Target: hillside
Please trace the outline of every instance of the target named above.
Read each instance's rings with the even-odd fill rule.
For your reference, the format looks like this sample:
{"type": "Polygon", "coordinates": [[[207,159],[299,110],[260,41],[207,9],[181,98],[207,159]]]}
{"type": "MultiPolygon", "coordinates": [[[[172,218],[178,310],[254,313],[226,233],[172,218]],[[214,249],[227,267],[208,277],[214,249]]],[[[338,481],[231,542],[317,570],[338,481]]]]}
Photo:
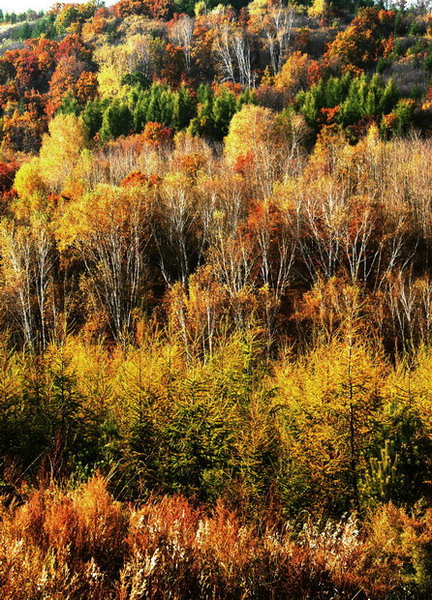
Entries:
{"type": "Polygon", "coordinates": [[[239,0],[230,5],[182,0],[122,0],[108,9],[99,3],[57,4],[47,13],[0,14],[0,589],[5,599],[168,600],[429,600],[432,594],[432,137],[432,15],[425,4],[393,5],[317,0],[311,5],[239,0]]]}

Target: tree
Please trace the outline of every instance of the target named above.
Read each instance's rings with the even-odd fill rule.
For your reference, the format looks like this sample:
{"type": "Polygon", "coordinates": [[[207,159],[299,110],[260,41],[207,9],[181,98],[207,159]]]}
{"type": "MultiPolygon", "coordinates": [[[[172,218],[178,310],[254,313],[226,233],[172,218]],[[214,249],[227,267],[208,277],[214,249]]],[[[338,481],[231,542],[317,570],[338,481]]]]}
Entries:
{"type": "Polygon", "coordinates": [[[114,10],[118,17],[123,18],[132,15],[144,15],[156,19],[166,19],[172,14],[173,4],[170,0],[121,0],[114,5],[114,10]]]}
{"type": "Polygon", "coordinates": [[[132,115],[129,107],[125,104],[118,100],[115,100],[110,103],[104,111],[102,121],[100,132],[101,139],[104,141],[124,135],[128,135],[131,131],[132,127],[132,115]]]}
{"type": "Polygon", "coordinates": [[[145,296],[146,268],[144,251],[149,242],[149,204],[146,198],[144,189],[139,190],[135,187],[114,188],[106,185],[100,185],[92,192],[85,195],[79,200],[70,204],[61,219],[58,230],[58,237],[61,250],[65,252],[70,248],[83,263],[87,277],[82,283],[83,289],[87,294],[89,315],[101,313],[107,324],[112,338],[125,344],[132,332],[134,311],[143,307],[145,296]]]}
{"type": "Polygon", "coordinates": [[[196,102],[191,90],[182,85],[175,95],[173,109],[173,121],[172,123],[174,127],[178,131],[186,128],[194,117],[196,113],[196,102]]]}
{"type": "Polygon", "coordinates": [[[216,33],[214,44],[214,51],[218,60],[218,65],[222,82],[226,82],[239,83],[248,87],[253,87],[254,83],[254,75],[252,69],[251,42],[247,32],[243,29],[230,27],[229,23],[224,23],[216,33]]]}
{"type": "Polygon", "coordinates": [[[224,153],[228,163],[234,168],[239,161],[246,161],[253,165],[252,173],[257,183],[266,195],[272,182],[282,167],[283,162],[294,157],[298,152],[307,133],[307,128],[303,118],[288,111],[279,115],[270,109],[246,103],[233,117],[230,124],[228,134],[224,141],[224,153]]]}
{"type": "Polygon", "coordinates": [[[52,116],[60,106],[67,94],[73,94],[75,85],[85,69],[85,65],[82,61],[77,61],[74,56],[67,56],[60,59],[50,81],[50,89],[49,91],[50,99],[46,109],[49,116],[52,116]]]}
{"type": "Polygon", "coordinates": [[[268,3],[266,9],[260,14],[258,14],[256,20],[252,17],[253,24],[257,29],[264,40],[269,56],[271,70],[273,74],[277,74],[281,68],[288,51],[290,45],[293,26],[294,14],[294,10],[292,6],[284,7],[280,1],[273,4],[268,3]]]}
{"type": "Polygon", "coordinates": [[[298,51],[296,51],[288,57],[275,77],[274,82],[275,87],[285,92],[290,100],[294,99],[299,91],[306,88],[309,82],[309,67],[311,62],[308,56],[298,51]]]}
{"type": "Polygon", "coordinates": [[[197,116],[191,120],[190,127],[190,131],[194,134],[221,140],[227,135],[231,120],[236,111],[240,109],[244,103],[252,102],[254,100],[253,96],[242,95],[237,98],[234,92],[226,85],[221,85],[213,92],[209,86],[205,85],[201,85],[198,89],[197,95],[198,99],[197,116]]]}
{"type": "Polygon", "coordinates": [[[358,510],[363,500],[360,495],[360,481],[367,469],[365,458],[368,445],[373,438],[375,425],[382,401],[379,395],[377,383],[383,372],[382,359],[359,341],[354,341],[347,327],[347,337],[341,342],[334,340],[328,346],[319,346],[298,363],[284,366],[279,371],[276,379],[279,390],[279,397],[285,408],[281,415],[291,437],[290,449],[299,468],[306,473],[310,487],[308,491],[321,507],[325,502],[329,508],[339,506],[339,510],[346,510],[350,505],[358,510]]]}
{"type": "Polygon", "coordinates": [[[184,55],[184,62],[186,73],[189,73],[191,69],[192,57],[192,42],[194,27],[194,20],[186,15],[182,15],[181,17],[175,20],[170,29],[170,34],[178,47],[181,47],[184,55]]]}
{"type": "Polygon", "coordinates": [[[38,151],[40,147],[42,137],[46,130],[47,124],[47,118],[40,113],[39,106],[35,103],[29,103],[28,109],[23,111],[17,108],[11,110],[11,113],[4,116],[2,124],[3,142],[5,146],[13,151],[18,152],[33,153],[38,151]]]}
{"type": "Polygon", "coordinates": [[[12,318],[15,327],[19,329],[25,344],[31,349],[39,347],[43,349],[48,342],[48,321],[52,308],[49,304],[55,261],[55,253],[53,235],[43,219],[37,216],[33,216],[29,226],[16,228],[13,222],[3,221],[1,225],[2,269],[2,274],[5,286],[3,299],[12,318]]]}
{"type": "Polygon", "coordinates": [[[20,218],[30,218],[31,212],[39,211],[43,213],[43,207],[46,196],[46,188],[42,179],[40,171],[39,161],[38,157],[33,157],[30,161],[23,164],[17,172],[14,183],[14,188],[18,194],[19,198],[15,207],[15,213],[20,218]]]}
{"type": "Polygon", "coordinates": [[[275,113],[267,108],[250,105],[245,105],[232,119],[230,125],[228,134],[225,140],[224,149],[227,160],[233,165],[240,156],[245,156],[250,153],[256,152],[260,143],[267,138],[270,139],[275,127],[276,119],[275,113]]]}
{"type": "Polygon", "coordinates": [[[190,178],[182,173],[172,173],[165,178],[161,187],[161,194],[160,201],[156,207],[155,219],[152,225],[153,229],[153,236],[157,247],[162,275],[167,285],[177,278],[185,284],[197,259],[195,251],[196,233],[195,226],[197,218],[195,207],[196,197],[190,178]]]}
{"type": "Polygon", "coordinates": [[[326,56],[330,59],[336,59],[349,71],[367,67],[373,63],[379,56],[386,54],[386,45],[383,38],[390,35],[393,31],[393,26],[396,13],[392,11],[379,10],[377,7],[360,8],[358,15],[353,20],[348,28],[338,33],[335,40],[330,44],[326,56]]]}
{"type": "Polygon", "coordinates": [[[102,126],[103,119],[103,115],[106,108],[106,101],[102,101],[96,98],[96,99],[88,101],[82,113],[82,119],[87,131],[89,139],[93,139],[100,130],[102,126]]]}
{"type": "Polygon", "coordinates": [[[78,160],[80,153],[86,146],[86,136],[83,121],[72,114],[58,114],[49,122],[49,133],[44,136],[39,159],[41,174],[43,180],[54,192],[59,193],[78,160]]]}
{"type": "Polygon", "coordinates": [[[173,131],[169,128],[165,127],[159,123],[155,123],[150,121],[146,123],[145,127],[141,136],[143,141],[155,147],[159,147],[160,146],[165,147],[169,144],[172,139],[173,135],[173,131]]]}

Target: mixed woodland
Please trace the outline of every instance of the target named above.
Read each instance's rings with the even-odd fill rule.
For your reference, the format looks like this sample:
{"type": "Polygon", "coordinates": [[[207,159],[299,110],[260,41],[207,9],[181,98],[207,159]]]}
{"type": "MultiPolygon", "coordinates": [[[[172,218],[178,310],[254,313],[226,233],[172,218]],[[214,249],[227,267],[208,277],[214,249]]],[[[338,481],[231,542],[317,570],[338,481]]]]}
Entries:
{"type": "Polygon", "coordinates": [[[121,0],[108,8],[99,3],[57,4],[45,13],[0,11],[0,591],[4,600],[426,600],[432,597],[432,269],[432,32],[432,13],[427,3],[379,4],[346,0],[282,3],[277,0],[236,0],[230,4],[207,0],[121,0]]]}

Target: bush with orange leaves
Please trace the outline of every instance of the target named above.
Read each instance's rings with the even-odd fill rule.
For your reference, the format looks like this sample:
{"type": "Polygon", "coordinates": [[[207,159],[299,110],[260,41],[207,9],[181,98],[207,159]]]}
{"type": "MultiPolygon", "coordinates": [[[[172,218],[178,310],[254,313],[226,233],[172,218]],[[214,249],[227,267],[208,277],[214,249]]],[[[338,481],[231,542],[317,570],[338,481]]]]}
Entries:
{"type": "Polygon", "coordinates": [[[149,121],[147,122],[141,135],[142,140],[146,142],[155,147],[158,147],[168,145],[172,141],[173,137],[173,130],[159,123],[149,121]]]}
{"type": "Polygon", "coordinates": [[[240,600],[250,598],[325,599],[336,593],[338,598],[350,598],[360,591],[361,579],[358,569],[363,544],[354,518],[336,525],[327,524],[324,529],[307,525],[294,542],[292,529],[285,527],[277,528],[263,522],[261,534],[253,525],[242,523],[236,514],[219,502],[210,514],[193,507],[184,498],[177,496],[146,504],[132,516],[129,536],[132,552],[121,574],[120,598],[185,598],[240,600]]]}
{"type": "Polygon", "coordinates": [[[167,599],[234,600],[251,599],[324,600],[330,598],[341,600],[354,598],[385,599],[393,591],[411,586],[426,593],[431,590],[428,569],[432,532],[432,510],[414,518],[391,504],[379,508],[362,531],[355,516],[345,517],[339,522],[318,523],[309,518],[299,531],[268,514],[263,515],[260,527],[242,521],[219,501],[212,510],[197,507],[181,496],[151,497],[137,509],[114,500],[107,490],[107,481],[97,475],[77,489],[67,492],[59,488],[38,489],[23,506],[0,510],[0,591],[6,600],[26,600],[30,598],[48,598],[104,600],[158,600],[167,599]]]}
{"type": "Polygon", "coordinates": [[[120,503],[114,501],[106,488],[106,482],[100,477],[94,477],[71,494],[66,494],[59,490],[38,490],[25,505],[16,512],[14,524],[17,532],[30,544],[36,544],[41,550],[52,551],[69,563],[94,560],[105,571],[119,566],[126,546],[127,516],[120,503]]]}
{"type": "Polygon", "coordinates": [[[144,186],[153,187],[157,186],[162,182],[162,178],[156,174],[147,175],[139,171],[134,171],[125,177],[120,183],[121,187],[137,187],[144,186]]]}
{"type": "Polygon", "coordinates": [[[85,597],[93,600],[114,597],[110,591],[111,584],[121,566],[126,549],[127,513],[120,503],[114,501],[106,489],[106,483],[101,477],[96,477],[69,495],[58,489],[37,490],[23,506],[0,514],[0,589],[4,597],[9,599],[48,598],[58,597],[76,599],[85,597]]]}

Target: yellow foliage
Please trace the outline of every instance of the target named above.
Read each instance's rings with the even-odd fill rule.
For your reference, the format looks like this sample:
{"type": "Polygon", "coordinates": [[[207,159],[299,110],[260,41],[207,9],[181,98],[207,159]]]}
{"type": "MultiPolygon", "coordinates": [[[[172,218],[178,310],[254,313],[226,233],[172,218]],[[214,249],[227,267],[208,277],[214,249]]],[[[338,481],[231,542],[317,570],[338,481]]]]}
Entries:
{"type": "Polygon", "coordinates": [[[112,186],[100,184],[91,192],[84,195],[77,200],[71,202],[65,207],[58,219],[57,233],[60,250],[86,239],[89,239],[98,234],[109,234],[118,235],[134,222],[143,223],[143,216],[147,205],[142,195],[137,193],[135,189],[127,188],[116,188],[112,186]]]}
{"type": "Polygon", "coordinates": [[[15,176],[14,187],[21,199],[26,200],[30,199],[36,195],[42,195],[45,191],[44,185],[40,175],[40,169],[38,157],[33,157],[30,161],[22,165],[15,176]]]}
{"type": "Polygon", "coordinates": [[[50,121],[49,128],[49,134],[44,135],[39,157],[40,175],[45,184],[58,194],[61,191],[67,179],[71,174],[79,158],[81,151],[86,147],[86,136],[84,126],[81,119],[71,114],[58,114],[50,121]]]}
{"type": "Polygon", "coordinates": [[[266,142],[270,143],[274,143],[274,135],[276,132],[277,116],[273,111],[267,108],[248,104],[245,104],[239,112],[234,115],[230,123],[229,132],[225,139],[224,151],[226,159],[231,165],[235,164],[238,158],[256,154],[259,146],[266,142]]]}
{"type": "Polygon", "coordinates": [[[401,360],[394,371],[391,374],[386,384],[385,392],[389,402],[393,402],[395,398],[403,398],[410,406],[420,418],[426,428],[427,434],[432,437],[432,349],[422,345],[411,359],[401,360]]]}
{"type": "Polygon", "coordinates": [[[311,483],[323,498],[334,486],[347,490],[362,467],[362,450],[367,447],[371,434],[371,426],[378,414],[380,403],[378,392],[380,380],[384,377],[386,366],[382,358],[365,345],[333,340],[326,345],[316,347],[295,362],[283,361],[275,368],[275,379],[280,403],[284,408],[282,417],[290,435],[290,451],[311,475],[311,483]],[[356,473],[352,473],[354,461],[356,473]]]}
{"type": "Polygon", "coordinates": [[[324,16],[328,11],[328,3],[324,0],[314,0],[313,4],[311,6],[308,11],[309,16],[313,18],[323,18],[324,16]]]}
{"type": "Polygon", "coordinates": [[[292,54],[289,57],[283,65],[279,73],[276,74],[274,78],[274,84],[276,88],[285,91],[291,99],[294,97],[300,89],[306,87],[307,83],[309,59],[308,55],[297,51],[292,54]]]}
{"type": "Polygon", "coordinates": [[[94,54],[94,58],[99,65],[98,78],[98,88],[102,97],[113,97],[118,96],[125,92],[124,88],[121,84],[121,80],[124,75],[138,69],[141,62],[151,55],[151,37],[140,34],[128,36],[125,43],[117,45],[105,45],[97,48],[94,54]]]}
{"type": "Polygon", "coordinates": [[[248,6],[248,12],[251,17],[259,17],[263,15],[268,11],[269,7],[269,0],[253,0],[248,6]]]}
{"type": "Polygon", "coordinates": [[[18,198],[15,202],[13,207],[15,215],[19,218],[30,218],[31,214],[38,212],[44,212],[47,206],[46,195],[46,189],[40,173],[39,157],[34,157],[28,162],[23,164],[18,171],[15,177],[14,188],[18,194],[18,198]]]}

